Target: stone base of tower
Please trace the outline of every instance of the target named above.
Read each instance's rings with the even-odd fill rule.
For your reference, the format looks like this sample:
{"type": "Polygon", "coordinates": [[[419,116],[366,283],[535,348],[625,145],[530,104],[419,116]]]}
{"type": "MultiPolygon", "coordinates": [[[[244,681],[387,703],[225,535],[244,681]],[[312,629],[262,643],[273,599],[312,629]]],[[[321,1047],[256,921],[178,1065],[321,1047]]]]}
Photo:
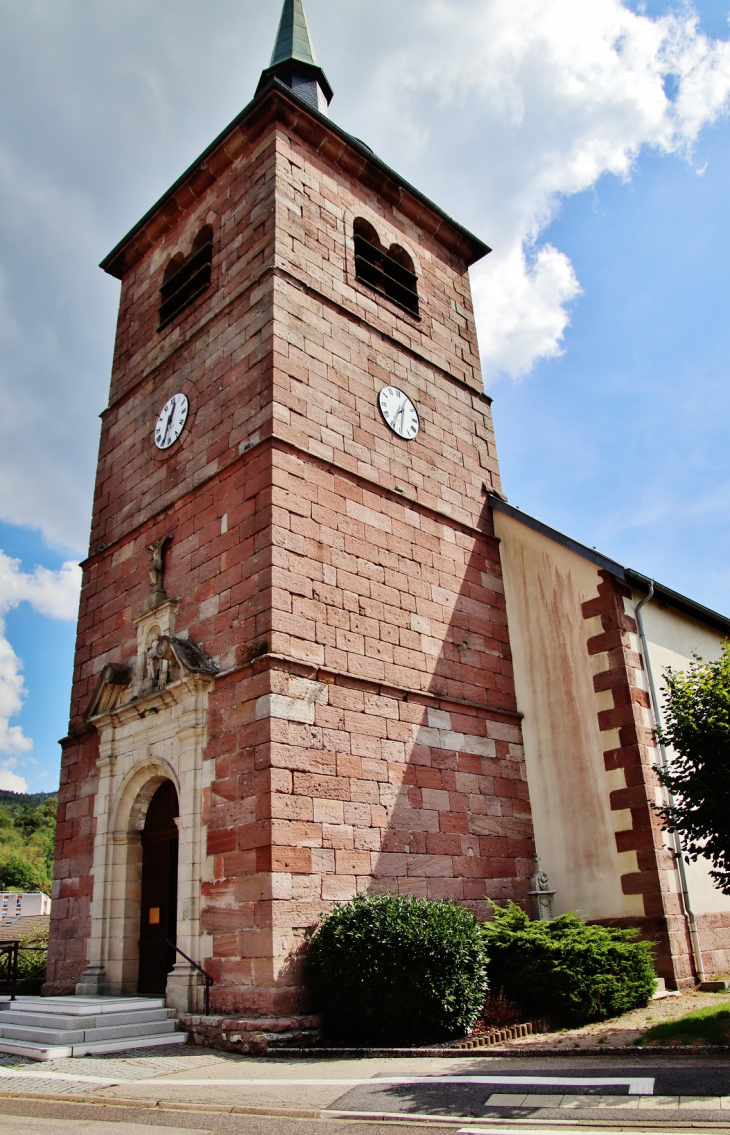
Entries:
{"type": "Polygon", "coordinates": [[[297,1017],[317,1007],[308,1004],[303,969],[308,941],[320,917],[335,903],[362,893],[388,892],[459,901],[482,919],[490,917],[489,900],[524,902],[533,865],[533,843],[518,719],[512,712],[385,686],[300,662],[284,654],[284,636],[272,635],[271,651],[234,677],[218,680],[210,745],[216,752],[216,771],[205,816],[211,877],[202,882],[201,928],[213,944],[205,963],[215,982],[211,992],[211,1011],[236,1017],[297,1017]]]}

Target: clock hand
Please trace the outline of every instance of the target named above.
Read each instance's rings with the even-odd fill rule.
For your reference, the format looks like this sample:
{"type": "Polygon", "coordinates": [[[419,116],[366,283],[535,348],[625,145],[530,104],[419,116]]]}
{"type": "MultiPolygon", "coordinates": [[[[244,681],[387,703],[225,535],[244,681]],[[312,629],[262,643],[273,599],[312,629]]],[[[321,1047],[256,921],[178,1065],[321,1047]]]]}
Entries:
{"type": "Polygon", "coordinates": [[[399,410],[395,417],[395,421],[397,424],[399,417],[400,419],[401,430],[403,427],[403,418],[406,407],[406,399],[404,398],[402,402],[399,410]]]}
{"type": "Polygon", "coordinates": [[[167,439],[169,432],[174,416],[176,405],[174,399],[168,416],[166,425],[163,443],[167,441],[167,439]]]}

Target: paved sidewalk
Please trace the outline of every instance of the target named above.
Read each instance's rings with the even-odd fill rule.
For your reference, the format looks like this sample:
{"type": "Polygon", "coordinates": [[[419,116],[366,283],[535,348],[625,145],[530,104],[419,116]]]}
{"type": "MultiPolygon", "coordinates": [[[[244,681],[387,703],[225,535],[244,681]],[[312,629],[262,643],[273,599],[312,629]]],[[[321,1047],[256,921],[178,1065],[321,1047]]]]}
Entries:
{"type": "MultiPolygon", "coordinates": [[[[8,1056],[0,1056],[0,1101],[9,1106],[10,1097],[57,1098],[105,1106],[108,1117],[120,1107],[144,1124],[161,1123],[169,1130],[178,1123],[187,1130],[209,1131],[212,1117],[276,1116],[289,1120],[338,1123],[411,1121],[476,1124],[484,1130],[496,1122],[544,1129],[551,1124],[620,1124],[621,1128],[658,1124],[671,1128],[706,1124],[730,1130],[730,1065],[724,1058],[663,1058],[651,1064],[621,1055],[571,1058],[567,1055],[515,1059],[466,1054],[460,1058],[412,1057],[332,1059],[268,1057],[254,1058],[196,1048],[174,1048],[54,1061],[46,1064],[8,1056]]],[[[19,1123],[17,1135],[29,1129],[19,1123]]],[[[0,1117],[0,1132],[8,1130],[0,1117]]]]}

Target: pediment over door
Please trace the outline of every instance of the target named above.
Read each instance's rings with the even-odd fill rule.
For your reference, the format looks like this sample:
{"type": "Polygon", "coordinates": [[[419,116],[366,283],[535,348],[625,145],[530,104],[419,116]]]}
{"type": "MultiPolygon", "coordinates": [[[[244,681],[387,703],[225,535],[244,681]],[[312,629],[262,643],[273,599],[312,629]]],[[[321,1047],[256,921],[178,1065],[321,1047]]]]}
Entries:
{"type": "Polygon", "coordinates": [[[134,703],[146,701],[165,692],[179,682],[197,678],[213,679],[219,672],[219,665],[207,656],[203,649],[191,640],[164,634],[153,637],[144,650],[130,664],[108,663],[100,673],[95,689],[83,718],[87,721],[134,703]]]}

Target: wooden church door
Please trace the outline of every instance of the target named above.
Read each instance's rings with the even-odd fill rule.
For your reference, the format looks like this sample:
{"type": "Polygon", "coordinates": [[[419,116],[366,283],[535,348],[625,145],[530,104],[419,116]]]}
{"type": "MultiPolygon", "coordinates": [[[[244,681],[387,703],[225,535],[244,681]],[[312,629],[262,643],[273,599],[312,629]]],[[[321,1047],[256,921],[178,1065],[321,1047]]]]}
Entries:
{"type": "Polygon", "coordinates": [[[168,974],[175,962],[175,952],[165,941],[176,942],[178,847],[178,830],[174,820],[179,814],[177,793],[171,781],[165,781],[156,791],[150,802],[142,834],[142,874],[138,993],[148,995],[164,995],[168,974]]]}

